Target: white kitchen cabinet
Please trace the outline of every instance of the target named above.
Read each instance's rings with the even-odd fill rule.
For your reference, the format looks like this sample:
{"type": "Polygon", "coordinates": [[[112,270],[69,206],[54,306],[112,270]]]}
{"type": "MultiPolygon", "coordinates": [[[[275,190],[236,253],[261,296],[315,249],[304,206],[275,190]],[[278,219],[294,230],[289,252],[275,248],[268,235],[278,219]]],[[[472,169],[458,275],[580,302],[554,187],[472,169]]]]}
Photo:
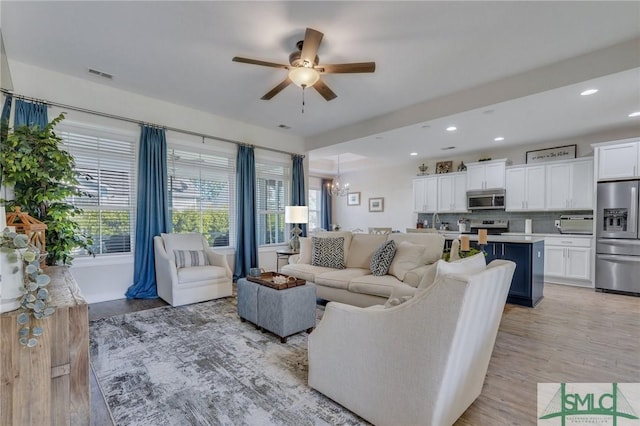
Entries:
{"type": "Polygon", "coordinates": [[[502,159],[473,163],[468,163],[466,172],[467,180],[467,190],[477,190],[490,189],[505,188],[505,179],[506,159],[502,159]]]}
{"type": "Polygon", "coordinates": [[[421,213],[431,213],[437,211],[438,195],[438,180],[436,175],[426,177],[413,179],[413,184],[414,212],[421,213]]]}
{"type": "Polygon", "coordinates": [[[640,177],[640,141],[629,142],[599,147],[598,150],[598,163],[597,167],[598,171],[598,180],[617,179],[640,177]]]}
{"type": "Polygon", "coordinates": [[[593,161],[590,157],[589,159],[552,163],[546,165],[546,208],[552,210],[591,210],[594,208],[593,185],[593,161]]]}
{"type": "Polygon", "coordinates": [[[463,173],[451,173],[438,176],[438,212],[467,212],[466,183],[466,173],[462,172],[463,173]]]}
{"type": "Polygon", "coordinates": [[[506,193],[506,211],[540,211],[545,209],[545,177],[546,169],[544,165],[537,165],[535,166],[527,166],[513,167],[506,169],[505,175],[506,193]]]}
{"type": "Polygon", "coordinates": [[[585,286],[592,286],[591,268],[592,248],[591,238],[587,238],[567,236],[552,237],[545,237],[545,281],[557,283],[585,286]]]}

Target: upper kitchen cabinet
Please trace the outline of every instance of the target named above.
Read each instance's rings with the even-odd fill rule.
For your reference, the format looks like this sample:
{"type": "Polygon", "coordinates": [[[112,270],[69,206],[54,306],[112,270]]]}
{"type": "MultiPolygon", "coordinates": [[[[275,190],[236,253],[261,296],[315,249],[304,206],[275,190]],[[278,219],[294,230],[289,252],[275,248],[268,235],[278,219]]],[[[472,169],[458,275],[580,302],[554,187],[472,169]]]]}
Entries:
{"type": "Polygon", "coordinates": [[[440,175],[438,175],[438,212],[467,212],[466,183],[466,175],[463,171],[462,173],[451,173],[440,175]]]}
{"type": "Polygon", "coordinates": [[[414,212],[421,213],[432,213],[437,211],[438,195],[438,177],[434,175],[426,177],[413,179],[413,188],[414,212]]]}
{"type": "Polygon", "coordinates": [[[505,188],[505,179],[506,159],[501,159],[467,164],[467,190],[476,190],[505,188]]]}
{"type": "Polygon", "coordinates": [[[597,179],[602,180],[623,179],[640,177],[640,141],[634,140],[626,140],[614,144],[602,146],[596,149],[596,156],[598,159],[597,168],[598,174],[597,179]]]}
{"type": "Polygon", "coordinates": [[[582,159],[564,162],[551,163],[546,165],[546,207],[550,210],[593,210],[594,206],[594,199],[593,158],[582,159]]]}
{"type": "Polygon", "coordinates": [[[540,211],[545,209],[545,177],[546,169],[544,165],[537,165],[533,166],[525,166],[511,167],[506,169],[506,203],[505,207],[507,211],[540,211]]]}

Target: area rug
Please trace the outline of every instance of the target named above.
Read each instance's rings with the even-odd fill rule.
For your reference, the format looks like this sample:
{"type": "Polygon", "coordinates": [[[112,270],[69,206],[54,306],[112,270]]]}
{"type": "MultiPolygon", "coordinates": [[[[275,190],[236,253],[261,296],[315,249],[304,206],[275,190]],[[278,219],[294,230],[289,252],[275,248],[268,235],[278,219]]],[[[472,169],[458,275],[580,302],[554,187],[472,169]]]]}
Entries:
{"type": "MultiPolygon", "coordinates": [[[[290,337],[284,345],[276,335],[259,332],[251,323],[239,321],[234,297],[180,307],[163,307],[101,319],[90,323],[90,353],[92,366],[117,426],[152,425],[356,425],[367,424],[364,420],[307,386],[307,334],[303,332],[290,337]]],[[[318,319],[324,312],[318,308],[318,319]]]]}

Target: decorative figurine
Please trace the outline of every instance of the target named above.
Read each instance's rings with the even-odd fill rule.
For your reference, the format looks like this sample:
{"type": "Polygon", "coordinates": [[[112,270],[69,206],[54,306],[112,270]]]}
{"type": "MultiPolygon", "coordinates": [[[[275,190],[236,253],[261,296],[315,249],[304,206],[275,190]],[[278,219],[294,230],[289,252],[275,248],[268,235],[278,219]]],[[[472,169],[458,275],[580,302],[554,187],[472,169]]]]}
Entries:
{"type": "Polygon", "coordinates": [[[428,165],[427,167],[424,163],[418,167],[420,172],[420,173],[417,175],[422,176],[427,174],[428,165]]]}

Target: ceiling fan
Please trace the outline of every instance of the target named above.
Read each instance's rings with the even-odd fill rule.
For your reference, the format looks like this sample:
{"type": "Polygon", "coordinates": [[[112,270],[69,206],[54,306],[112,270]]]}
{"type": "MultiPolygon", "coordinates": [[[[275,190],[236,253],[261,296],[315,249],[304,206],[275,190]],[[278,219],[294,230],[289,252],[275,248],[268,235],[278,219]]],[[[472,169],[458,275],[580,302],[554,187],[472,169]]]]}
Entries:
{"type": "Polygon", "coordinates": [[[375,62],[371,62],[336,64],[327,64],[319,65],[319,60],[317,52],[323,37],[323,33],[307,27],[304,40],[298,41],[296,45],[298,50],[289,55],[289,65],[280,64],[235,56],[232,61],[284,69],[289,70],[288,77],[260,98],[264,100],[270,100],[285,88],[292,83],[304,89],[313,86],[326,101],[330,101],[338,96],[320,79],[320,74],[333,73],[370,73],[375,71],[375,62]]]}

